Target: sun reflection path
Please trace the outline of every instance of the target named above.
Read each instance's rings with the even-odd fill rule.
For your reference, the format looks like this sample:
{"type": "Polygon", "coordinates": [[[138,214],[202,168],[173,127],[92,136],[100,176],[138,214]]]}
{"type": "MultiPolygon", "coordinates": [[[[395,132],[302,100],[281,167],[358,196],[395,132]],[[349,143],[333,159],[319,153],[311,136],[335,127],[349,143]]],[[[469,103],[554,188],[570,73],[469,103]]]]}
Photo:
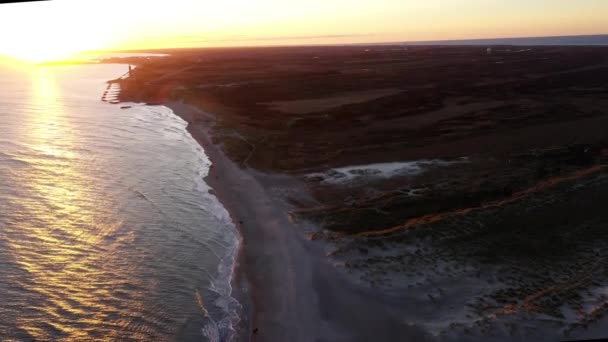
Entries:
{"type": "Polygon", "coordinates": [[[17,319],[17,327],[38,341],[62,338],[73,340],[88,340],[102,336],[106,338],[145,338],[151,336],[145,331],[125,333],[132,320],[120,313],[129,312],[140,312],[134,303],[142,303],[141,291],[128,291],[138,285],[136,277],[130,276],[132,263],[121,259],[120,252],[133,236],[121,230],[123,223],[115,213],[115,205],[103,193],[86,167],[87,160],[75,147],[80,143],[63,111],[59,90],[55,83],[52,71],[42,67],[32,70],[31,117],[27,118],[22,139],[27,152],[20,156],[21,161],[29,165],[19,177],[24,195],[19,201],[19,225],[6,229],[10,252],[19,268],[28,275],[19,279],[19,286],[25,288],[36,304],[17,319]]]}

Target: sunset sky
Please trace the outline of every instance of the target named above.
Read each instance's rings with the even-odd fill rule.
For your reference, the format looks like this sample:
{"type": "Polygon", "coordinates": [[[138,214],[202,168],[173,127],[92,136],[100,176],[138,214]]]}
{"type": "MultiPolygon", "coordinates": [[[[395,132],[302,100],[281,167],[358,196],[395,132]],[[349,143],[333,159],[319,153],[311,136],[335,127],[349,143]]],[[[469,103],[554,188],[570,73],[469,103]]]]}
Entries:
{"type": "Polygon", "coordinates": [[[608,33],[608,1],[602,0],[382,0],[189,0],[156,1],[132,0],[54,0],[47,2],[0,5],[0,28],[2,35],[0,54],[39,60],[58,58],[78,51],[96,49],[138,49],[175,47],[357,43],[534,36],[571,35],[608,33]]]}

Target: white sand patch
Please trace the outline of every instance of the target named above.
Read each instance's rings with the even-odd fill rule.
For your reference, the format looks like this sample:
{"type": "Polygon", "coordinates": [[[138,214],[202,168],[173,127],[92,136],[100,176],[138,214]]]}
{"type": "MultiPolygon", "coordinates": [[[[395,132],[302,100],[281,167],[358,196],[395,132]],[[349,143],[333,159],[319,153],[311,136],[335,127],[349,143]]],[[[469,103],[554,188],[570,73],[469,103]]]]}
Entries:
{"type": "Polygon", "coordinates": [[[391,178],[397,176],[419,175],[432,167],[438,167],[451,165],[457,163],[467,162],[468,158],[464,157],[457,160],[449,161],[437,159],[400,162],[382,163],[334,168],[322,173],[312,173],[306,177],[320,179],[322,184],[342,184],[364,180],[383,179],[391,178]]]}

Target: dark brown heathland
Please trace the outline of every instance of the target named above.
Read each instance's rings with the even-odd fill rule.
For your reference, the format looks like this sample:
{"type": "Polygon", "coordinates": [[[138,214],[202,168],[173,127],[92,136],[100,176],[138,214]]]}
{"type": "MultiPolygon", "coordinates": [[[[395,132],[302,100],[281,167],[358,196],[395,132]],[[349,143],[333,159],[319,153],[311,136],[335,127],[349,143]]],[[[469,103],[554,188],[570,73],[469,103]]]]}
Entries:
{"type": "Polygon", "coordinates": [[[171,57],[130,61],[139,65],[130,78],[120,81],[122,100],[169,105],[190,124],[189,129],[215,164],[208,179],[244,235],[237,283],[248,282],[251,309],[243,321],[243,338],[264,341],[476,340],[497,339],[553,340],[569,336],[601,336],[606,311],[608,263],[608,47],[495,47],[490,55],[484,47],[349,46],[323,47],[193,50],[173,51],[171,57]]]}

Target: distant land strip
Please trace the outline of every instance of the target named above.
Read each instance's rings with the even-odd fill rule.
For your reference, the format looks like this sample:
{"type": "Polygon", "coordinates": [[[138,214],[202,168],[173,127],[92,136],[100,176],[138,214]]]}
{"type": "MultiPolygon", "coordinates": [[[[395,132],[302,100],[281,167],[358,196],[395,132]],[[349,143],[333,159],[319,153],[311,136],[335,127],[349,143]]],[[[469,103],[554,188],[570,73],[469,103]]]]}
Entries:
{"type": "Polygon", "coordinates": [[[468,39],[458,40],[441,40],[419,41],[386,42],[384,43],[374,43],[354,44],[357,45],[410,45],[415,46],[419,45],[423,46],[427,45],[440,46],[483,46],[487,45],[520,46],[604,46],[608,45],[608,34],[596,34],[592,35],[581,35],[559,36],[529,37],[497,38],[468,39]]]}

